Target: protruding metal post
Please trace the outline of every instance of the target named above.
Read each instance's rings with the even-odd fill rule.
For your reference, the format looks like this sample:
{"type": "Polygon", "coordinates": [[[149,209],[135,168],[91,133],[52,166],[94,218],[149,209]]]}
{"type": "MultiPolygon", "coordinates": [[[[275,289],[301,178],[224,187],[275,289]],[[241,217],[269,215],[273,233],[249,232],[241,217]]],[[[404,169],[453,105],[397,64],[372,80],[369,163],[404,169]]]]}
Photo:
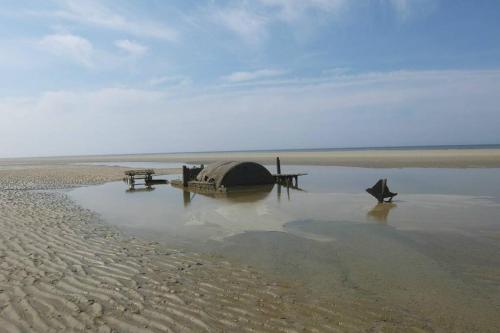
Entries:
{"type": "Polygon", "coordinates": [[[182,172],[183,178],[183,186],[186,187],[188,186],[188,170],[186,166],[184,164],[182,170],[184,171],[182,172]]]}
{"type": "Polygon", "coordinates": [[[280,159],[281,158],[277,157],[276,160],[277,174],[279,175],[281,174],[281,170],[280,159]]]}

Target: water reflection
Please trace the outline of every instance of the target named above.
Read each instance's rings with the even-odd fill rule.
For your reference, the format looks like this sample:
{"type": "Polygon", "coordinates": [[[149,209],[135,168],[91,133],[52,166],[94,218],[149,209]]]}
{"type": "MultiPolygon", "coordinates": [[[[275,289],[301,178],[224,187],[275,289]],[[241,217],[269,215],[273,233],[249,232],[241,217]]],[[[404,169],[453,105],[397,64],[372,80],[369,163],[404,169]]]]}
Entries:
{"type": "MultiPolygon", "coordinates": [[[[192,196],[191,192],[183,190],[183,201],[184,207],[188,207],[190,204],[192,199],[191,194],[192,196]]],[[[195,194],[196,193],[193,193],[193,198],[195,194]]]]}
{"type": "Polygon", "coordinates": [[[284,231],[283,225],[291,221],[303,219],[330,221],[350,221],[354,223],[365,223],[369,220],[384,224],[390,223],[393,227],[426,231],[435,230],[468,230],[489,227],[498,219],[496,199],[500,190],[500,170],[489,169],[469,170],[449,170],[451,175],[445,176],[446,170],[419,169],[414,175],[408,171],[407,185],[402,186],[400,182],[393,181],[401,191],[404,201],[399,201],[395,204],[374,205],[374,200],[362,190],[375,178],[400,171],[392,169],[379,170],[354,168],[319,167],[308,166],[309,175],[304,177],[302,185],[306,190],[278,185],[225,193],[188,192],[167,185],[141,189],[125,194],[123,184],[113,183],[76,189],[71,194],[81,205],[96,211],[111,223],[139,230],[153,230],[156,236],[158,232],[184,234],[197,233],[190,225],[211,226],[202,240],[225,237],[250,230],[271,231],[284,231]],[[453,186],[455,193],[463,189],[463,195],[436,194],[431,192],[417,194],[408,193],[409,182],[412,178],[416,186],[429,177],[435,180],[434,187],[442,187],[447,193],[453,186]],[[467,176],[471,173],[476,182],[472,193],[467,176]],[[474,196],[480,187],[485,188],[485,194],[481,197],[474,196]],[[492,193],[494,184],[497,191],[493,198],[484,196],[492,193]],[[359,185],[359,179],[371,178],[363,185],[359,185]],[[147,207],[145,212],[136,207],[147,207]],[[327,185],[331,192],[324,192],[327,185]]]}
{"type": "Polygon", "coordinates": [[[295,191],[306,192],[305,190],[297,186],[285,186],[280,184],[276,184],[277,190],[276,189],[278,203],[279,201],[280,203],[282,194],[282,190],[283,188],[286,192],[286,198],[289,202],[291,199],[290,193],[292,189],[292,191],[295,191]]]}
{"type": "Polygon", "coordinates": [[[387,224],[389,212],[393,209],[397,207],[396,203],[390,203],[379,203],[374,206],[367,214],[367,218],[370,220],[371,219],[376,221],[381,224],[387,224]]]}
{"type": "Polygon", "coordinates": [[[183,199],[184,207],[188,207],[194,199],[196,195],[199,195],[215,199],[223,200],[235,203],[249,203],[254,202],[265,199],[274,188],[274,184],[267,184],[269,185],[254,186],[250,186],[238,188],[234,188],[225,192],[213,191],[206,191],[199,189],[191,189],[188,192],[185,188],[181,188],[183,199]]]}
{"type": "Polygon", "coordinates": [[[147,187],[135,188],[129,188],[124,191],[127,193],[135,193],[146,192],[150,192],[155,190],[155,187],[149,186],[145,186],[147,187]]]}
{"type": "Polygon", "coordinates": [[[126,232],[192,250],[219,254],[299,281],[312,290],[325,295],[330,291],[340,292],[352,289],[409,307],[417,307],[421,310],[437,308],[458,312],[470,310],[459,307],[474,298],[470,313],[479,316],[496,307],[490,303],[500,304],[500,294],[492,292],[500,283],[500,245],[498,241],[500,206],[496,201],[500,190],[500,170],[442,170],[425,169],[411,170],[308,167],[309,175],[303,178],[302,185],[306,191],[276,185],[258,190],[223,193],[194,193],[168,186],[158,186],[151,192],[135,190],[135,195],[123,192],[123,183],[113,183],[76,189],[70,194],[78,203],[101,214],[107,222],[117,225],[126,232]],[[402,201],[374,205],[374,199],[363,191],[366,185],[385,175],[394,175],[391,179],[401,193],[402,201]],[[390,226],[382,228],[371,221],[390,226]]]}
{"type": "Polygon", "coordinates": [[[288,202],[291,198],[290,193],[292,191],[297,191],[306,192],[302,189],[295,186],[284,186],[280,184],[268,184],[266,185],[241,187],[239,188],[234,188],[225,192],[209,191],[205,191],[198,189],[190,189],[189,191],[183,188],[180,188],[183,194],[183,202],[185,207],[188,207],[196,196],[199,195],[215,199],[217,199],[234,203],[251,203],[266,199],[272,191],[276,188],[277,199],[278,203],[281,199],[283,189],[285,191],[288,202]]]}

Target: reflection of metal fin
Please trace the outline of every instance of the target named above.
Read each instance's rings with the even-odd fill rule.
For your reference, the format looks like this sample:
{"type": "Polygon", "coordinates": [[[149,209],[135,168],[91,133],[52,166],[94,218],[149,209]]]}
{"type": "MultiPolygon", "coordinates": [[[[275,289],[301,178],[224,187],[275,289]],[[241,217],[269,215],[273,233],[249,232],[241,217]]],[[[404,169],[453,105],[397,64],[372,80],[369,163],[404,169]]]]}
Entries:
{"type": "Polygon", "coordinates": [[[387,179],[381,179],[371,188],[366,189],[367,192],[376,198],[379,202],[380,203],[384,202],[384,198],[389,198],[388,202],[391,202],[394,196],[395,196],[399,193],[394,193],[390,191],[387,185],[387,179]]]}
{"type": "Polygon", "coordinates": [[[390,211],[394,208],[398,206],[397,205],[393,203],[387,203],[385,204],[379,203],[373,207],[367,214],[367,217],[375,220],[380,223],[385,224],[387,223],[388,216],[390,211]]]}

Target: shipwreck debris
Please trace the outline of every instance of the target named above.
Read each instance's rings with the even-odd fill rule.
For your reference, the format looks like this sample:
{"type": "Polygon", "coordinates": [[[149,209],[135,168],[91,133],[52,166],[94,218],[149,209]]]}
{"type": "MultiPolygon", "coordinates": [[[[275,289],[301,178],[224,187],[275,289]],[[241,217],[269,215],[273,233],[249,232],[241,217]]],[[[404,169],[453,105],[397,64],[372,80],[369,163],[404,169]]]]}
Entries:
{"type": "Polygon", "coordinates": [[[152,179],[155,172],[153,169],[136,169],[132,170],[128,170],[124,172],[126,177],[123,179],[128,185],[131,191],[135,190],[135,185],[144,185],[147,189],[151,189],[152,185],[161,184],[166,184],[169,182],[164,179],[152,179]],[[136,183],[136,180],[143,180],[143,183],[136,183]]]}
{"type": "Polygon", "coordinates": [[[379,203],[388,202],[392,202],[393,197],[397,195],[399,193],[394,193],[390,191],[387,185],[387,179],[381,179],[371,188],[366,189],[366,191],[377,199],[379,203]],[[385,201],[384,201],[387,197],[389,199],[385,201]]]}
{"type": "Polygon", "coordinates": [[[304,173],[298,173],[282,174],[279,158],[277,158],[277,174],[272,174],[267,168],[260,164],[255,162],[222,161],[213,163],[206,166],[194,167],[190,168],[186,166],[183,166],[182,180],[172,180],[171,185],[178,187],[182,187],[190,191],[203,192],[225,192],[229,189],[247,188],[278,184],[294,188],[298,188],[298,177],[306,174],[304,173]]]}

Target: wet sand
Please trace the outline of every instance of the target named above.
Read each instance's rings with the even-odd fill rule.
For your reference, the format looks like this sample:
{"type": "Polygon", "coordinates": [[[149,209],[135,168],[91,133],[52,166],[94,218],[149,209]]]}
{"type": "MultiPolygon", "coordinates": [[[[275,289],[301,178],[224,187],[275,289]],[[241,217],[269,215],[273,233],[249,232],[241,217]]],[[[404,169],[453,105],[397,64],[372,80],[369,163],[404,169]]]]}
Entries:
{"type": "MultiPolygon", "coordinates": [[[[121,178],[123,169],[110,167],[49,165],[38,164],[24,168],[3,166],[0,173],[0,326],[4,332],[57,332],[80,331],[111,332],[241,332],[246,331],[269,332],[375,332],[380,331],[397,332],[447,331],[450,327],[436,325],[423,316],[411,313],[404,308],[391,306],[354,290],[324,299],[312,299],[299,287],[288,281],[276,280],[250,267],[227,262],[223,258],[178,251],[163,244],[127,237],[105,223],[94,213],[78,206],[67,197],[65,190],[72,187],[100,183],[121,178]]],[[[465,331],[475,327],[474,322],[461,329],[465,331]]]]}
{"type": "Polygon", "coordinates": [[[434,150],[365,150],[343,151],[277,151],[255,152],[240,152],[188,153],[164,154],[118,155],[82,156],[37,158],[13,159],[0,159],[0,165],[15,165],[49,163],[109,162],[118,162],[122,161],[131,162],[145,161],[150,162],[165,162],[206,163],[226,159],[239,161],[250,160],[268,164],[274,164],[276,156],[280,157],[283,164],[352,166],[389,168],[400,167],[434,167],[443,168],[466,167],[500,167],[500,149],[438,149],[434,150]]]}
{"type": "Polygon", "coordinates": [[[126,193],[123,183],[112,183],[72,190],[68,195],[84,207],[100,213],[107,222],[117,226],[126,233],[193,251],[218,254],[236,262],[248,264],[279,279],[299,283],[301,290],[307,289],[309,299],[317,297],[348,300],[366,297],[429,320],[431,329],[458,332],[496,332],[500,327],[498,313],[500,277],[500,244],[494,237],[500,232],[499,169],[373,169],[361,168],[297,166],[289,169],[307,170],[310,174],[301,180],[304,191],[281,188],[281,195],[276,185],[270,192],[234,193],[216,199],[199,194],[191,195],[186,203],[183,192],[170,186],[158,187],[152,192],[126,193]],[[400,193],[392,204],[376,205],[373,199],[364,192],[362,188],[380,174],[388,177],[400,193]],[[148,212],[138,214],[133,205],[148,206],[148,212]],[[119,213],[114,207],[122,207],[119,213]]]}

